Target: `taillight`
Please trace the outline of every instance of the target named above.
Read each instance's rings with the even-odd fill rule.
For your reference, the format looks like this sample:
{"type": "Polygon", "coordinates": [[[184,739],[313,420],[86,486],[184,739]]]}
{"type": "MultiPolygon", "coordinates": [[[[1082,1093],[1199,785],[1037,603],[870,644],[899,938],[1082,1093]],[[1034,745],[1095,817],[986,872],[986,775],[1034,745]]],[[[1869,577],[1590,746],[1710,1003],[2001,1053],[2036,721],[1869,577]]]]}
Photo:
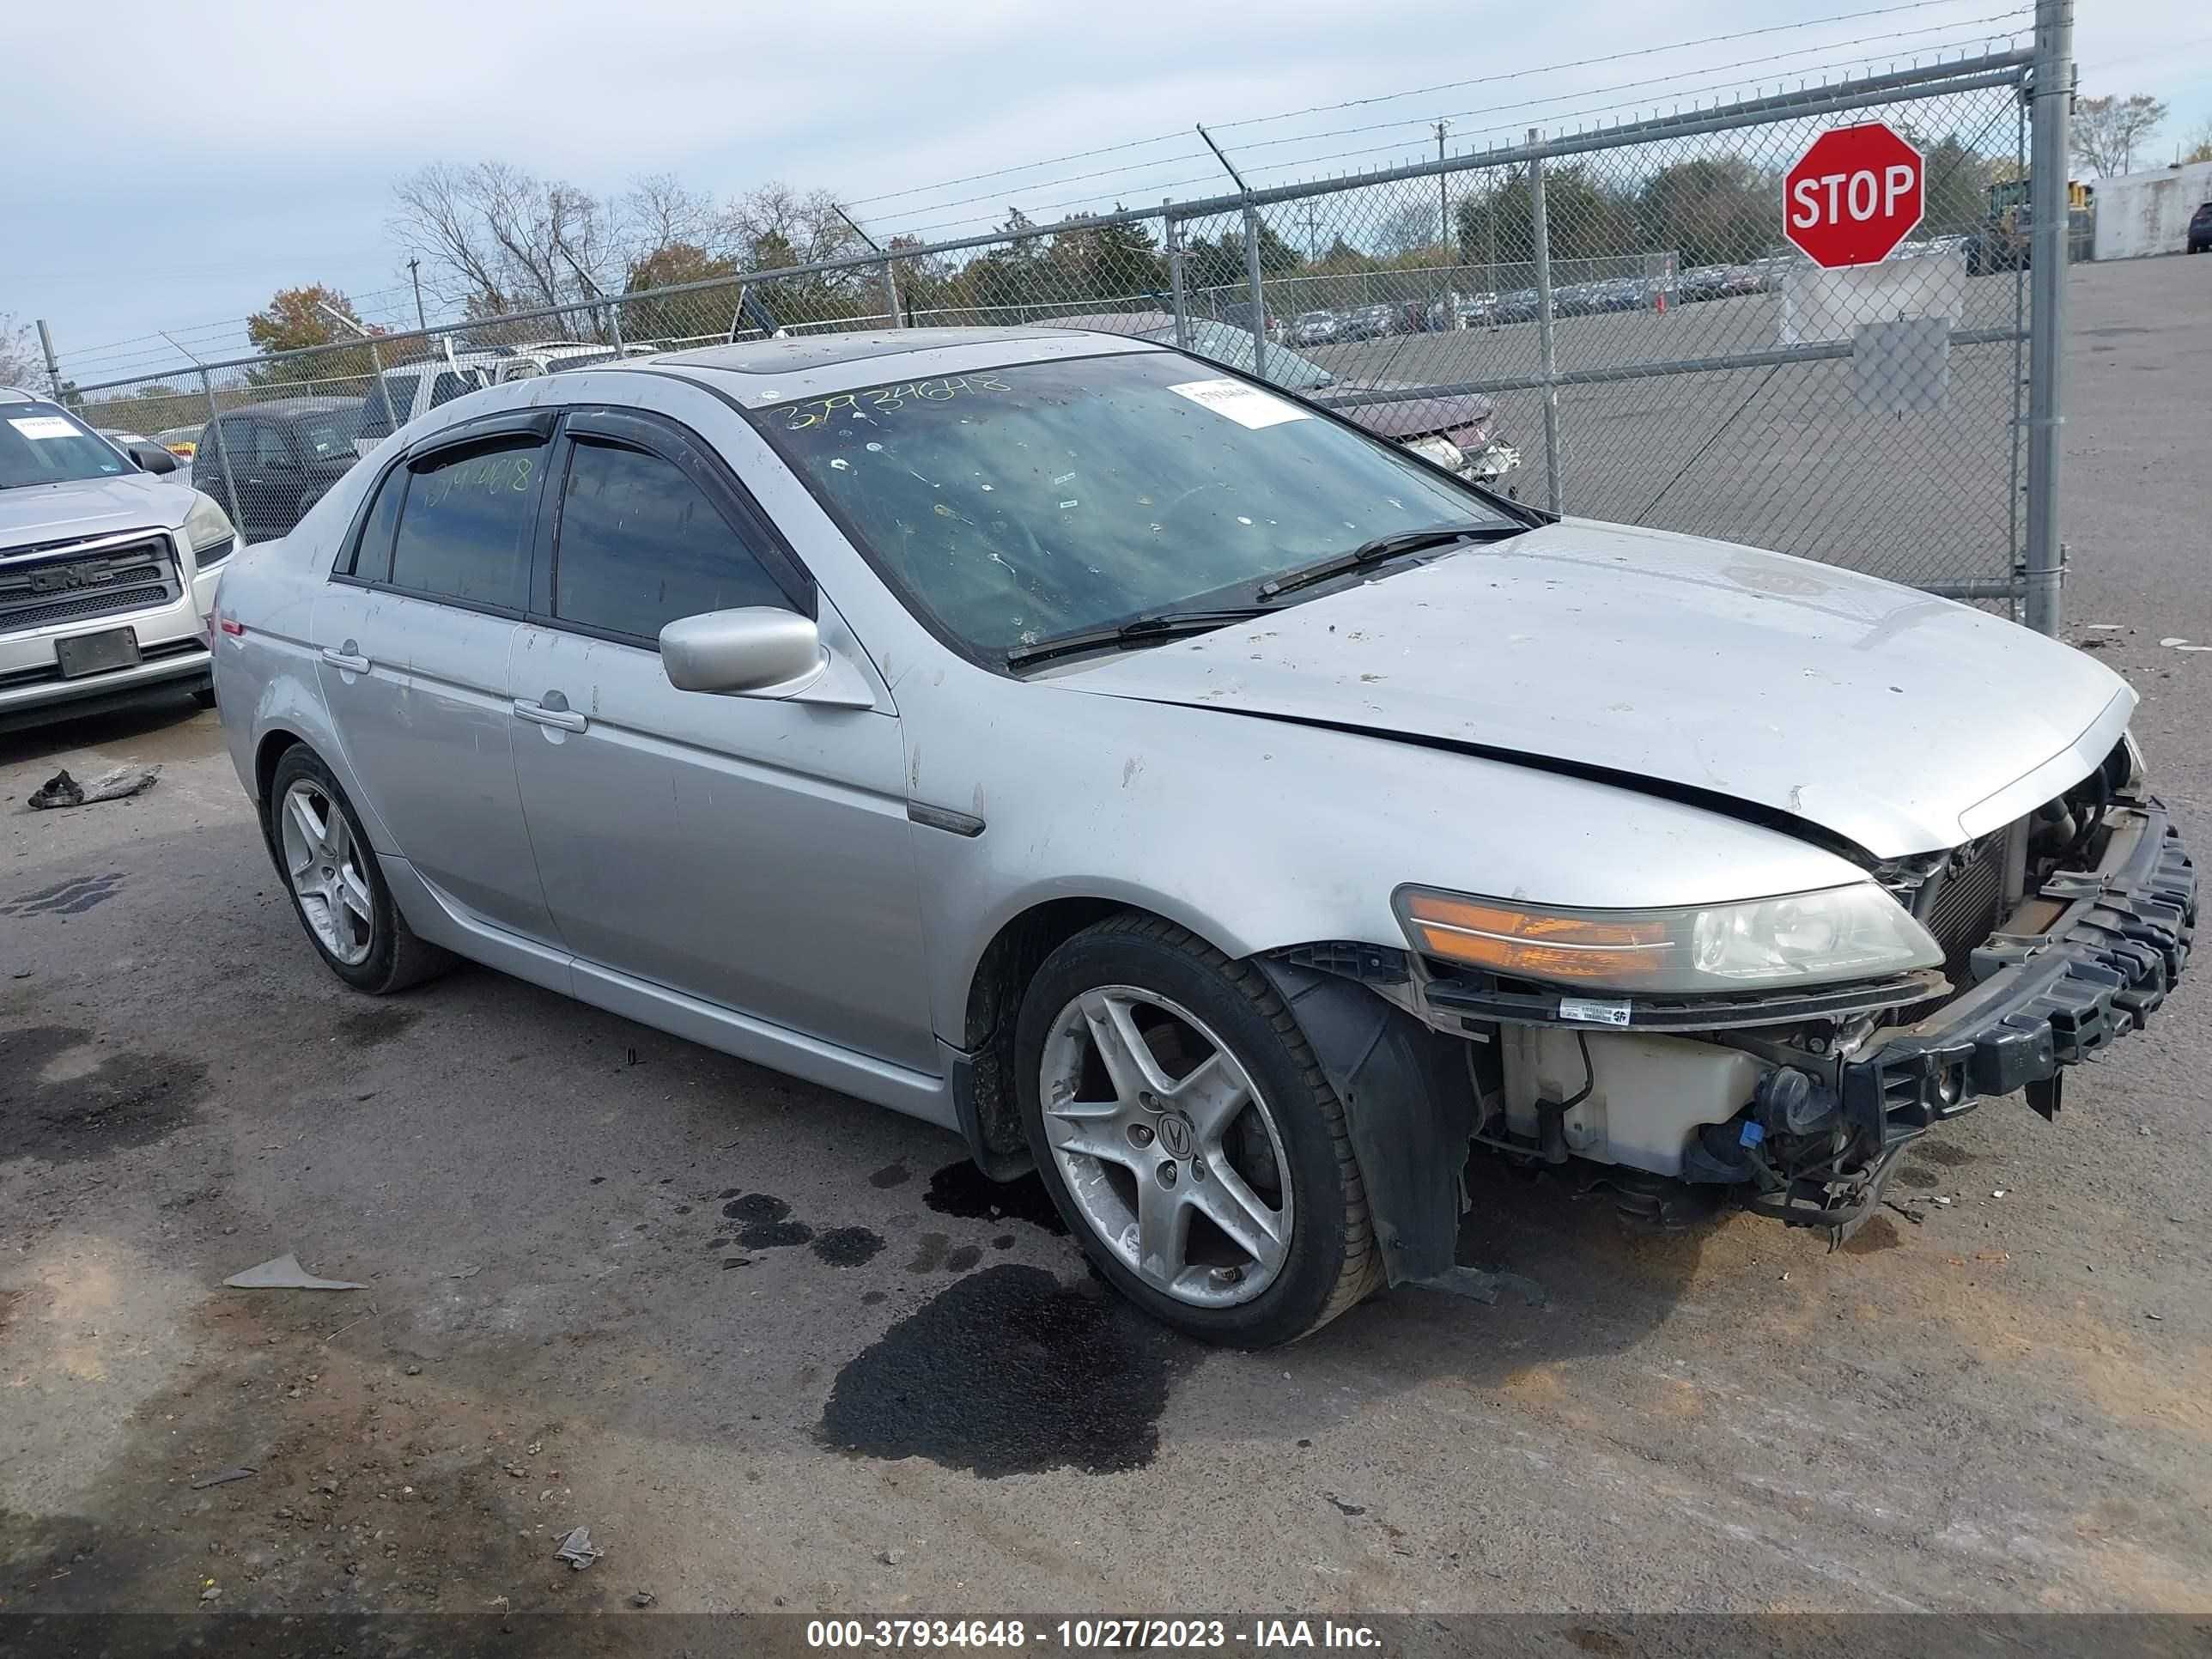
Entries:
{"type": "Polygon", "coordinates": [[[223,635],[233,637],[242,636],[246,631],[245,626],[233,617],[223,615],[219,609],[210,611],[210,643],[212,649],[214,632],[218,629],[223,635]]]}

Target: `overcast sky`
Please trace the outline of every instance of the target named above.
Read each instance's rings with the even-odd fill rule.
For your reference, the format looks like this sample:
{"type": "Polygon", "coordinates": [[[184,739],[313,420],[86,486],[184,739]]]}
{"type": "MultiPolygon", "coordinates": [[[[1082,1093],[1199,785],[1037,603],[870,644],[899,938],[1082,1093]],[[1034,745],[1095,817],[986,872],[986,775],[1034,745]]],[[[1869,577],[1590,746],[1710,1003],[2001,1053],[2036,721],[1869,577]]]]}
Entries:
{"type": "MultiPolygon", "coordinates": [[[[301,5],[298,0],[112,0],[102,6],[12,6],[5,20],[9,165],[0,170],[0,313],[49,319],[66,367],[88,380],[118,341],[243,317],[281,286],[324,281],[398,320],[406,252],[386,231],[392,180],[427,161],[501,159],[601,191],[664,169],[720,198],[772,179],[835,191],[878,235],[921,228],[964,234],[1018,203],[1040,221],[1076,206],[1206,195],[1223,187],[1190,125],[1230,123],[1222,141],[1267,183],[1341,170],[1314,158],[1363,150],[1349,165],[1382,165],[1434,144],[1413,123],[1454,114],[1455,142],[1604,104],[1663,108],[1705,88],[1796,85],[1799,76],[2026,26],[2019,0],[1951,0],[1783,33],[1774,24],[1869,11],[1884,0],[1727,0],[1674,9],[1632,0],[1346,5],[1342,0],[1070,8],[1024,0],[762,6],[758,1],[379,0],[368,6],[301,5]],[[1120,143],[1159,138],[1152,145],[956,187],[914,188],[1120,143]],[[1748,37],[1531,76],[1542,67],[1741,31],[1748,37]],[[1476,83],[1271,123],[1254,118],[1455,82],[1476,83]],[[1331,139],[1269,142],[1395,120],[1403,125],[1331,139]]],[[[2094,0],[2081,7],[2076,44],[2085,93],[2151,91],[2173,106],[2153,162],[2212,120],[2212,16],[2202,0],[2094,0]]],[[[243,341],[216,330],[193,337],[235,352],[243,341]]]]}

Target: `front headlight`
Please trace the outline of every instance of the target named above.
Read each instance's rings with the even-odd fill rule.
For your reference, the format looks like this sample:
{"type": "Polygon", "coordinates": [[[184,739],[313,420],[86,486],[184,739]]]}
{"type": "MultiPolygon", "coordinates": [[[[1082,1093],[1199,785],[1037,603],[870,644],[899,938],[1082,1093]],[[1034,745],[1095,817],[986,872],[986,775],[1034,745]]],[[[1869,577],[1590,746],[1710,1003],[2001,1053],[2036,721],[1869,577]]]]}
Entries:
{"type": "Polygon", "coordinates": [[[220,505],[208,495],[195,490],[193,504],[189,512],[183,530],[184,539],[193,550],[198,563],[204,567],[228,556],[236,545],[236,533],[231,520],[220,505]]]}
{"type": "Polygon", "coordinates": [[[1432,435],[1406,444],[1405,448],[1435,465],[1455,471],[1465,464],[1465,459],[1460,447],[1449,440],[1440,435],[1432,435]]]}
{"type": "Polygon", "coordinates": [[[1864,883],[1773,898],[1712,906],[1633,910],[1576,910],[1402,886],[1393,902],[1411,945],[1424,955],[1508,976],[1592,988],[1661,994],[1711,993],[1775,985],[1804,985],[1872,977],[1941,964],[1943,955],[1926,930],[1878,885],[1864,883]]]}

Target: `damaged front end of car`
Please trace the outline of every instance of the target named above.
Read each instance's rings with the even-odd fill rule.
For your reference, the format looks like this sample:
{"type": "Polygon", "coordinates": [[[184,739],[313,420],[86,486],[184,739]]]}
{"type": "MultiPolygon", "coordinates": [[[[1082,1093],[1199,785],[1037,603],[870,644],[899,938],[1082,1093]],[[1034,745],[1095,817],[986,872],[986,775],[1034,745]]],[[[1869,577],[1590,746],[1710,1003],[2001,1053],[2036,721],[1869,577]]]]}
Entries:
{"type": "Polygon", "coordinates": [[[1409,949],[1316,944],[1276,953],[1264,965],[1297,1013],[1346,1106],[1394,1283],[1445,1273],[1461,1211],[1457,1158],[1435,1153],[1459,1139],[1528,1163],[1579,1166],[1632,1213],[1662,1221],[1706,1212],[1718,1198],[1841,1240],[1872,1212],[1903,1146],[1989,1097],[2019,1093],[2047,1118],[2059,1109],[2065,1071],[2148,1021],[2185,969],[2197,916],[2196,872],[2166,807],[2142,790],[2140,760],[2126,741],[2063,795],[2004,828],[1943,853],[1874,866],[1860,885],[1682,915],[1625,911],[1548,917],[1509,902],[1401,891],[1409,949]],[[1354,984],[1406,1017],[1385,1041],[1379,1015],[1368,1032],[1337,989],[1354,984]],[[1720,984],[1747,951],[1786,963],[1791,948],[1813,965],[1796,985],[1753,963],[1734,990],[1720,984]],[[1419,1092],[1419,1105],[1391,1114],[1380,1103],[1419,1092]]]}

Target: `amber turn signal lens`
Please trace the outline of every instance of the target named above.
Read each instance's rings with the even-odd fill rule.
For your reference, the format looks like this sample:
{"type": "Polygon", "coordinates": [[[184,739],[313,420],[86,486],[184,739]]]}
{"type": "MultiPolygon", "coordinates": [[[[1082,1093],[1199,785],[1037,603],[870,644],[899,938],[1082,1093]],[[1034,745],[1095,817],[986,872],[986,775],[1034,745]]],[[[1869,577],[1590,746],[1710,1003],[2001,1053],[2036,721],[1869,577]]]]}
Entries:
{"type": "Polygon", "coordinates": [[[1416,945],[1425,954],[1516,977],[1634,982],[1663,961],[1674,945],[1664,921],[1648,918],[1617,921],[1524,911],[1485,902],[1416,891],[1405,895],[1405,918],[1416,945]]]}

